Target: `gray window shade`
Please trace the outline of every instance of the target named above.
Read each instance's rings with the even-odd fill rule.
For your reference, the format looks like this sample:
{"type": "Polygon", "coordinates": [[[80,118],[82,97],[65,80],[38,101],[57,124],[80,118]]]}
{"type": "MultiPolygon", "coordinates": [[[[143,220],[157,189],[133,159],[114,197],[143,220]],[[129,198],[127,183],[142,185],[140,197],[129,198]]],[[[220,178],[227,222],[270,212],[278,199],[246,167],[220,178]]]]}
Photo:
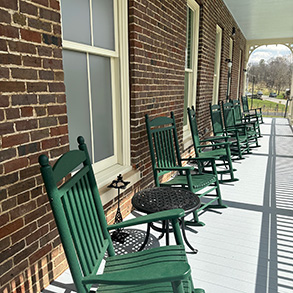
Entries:
{"type": "Polygon", "coordinates": [[[62,16],[62,23],[63,35],[65,40],[73,41],[85,44],[91,44],[90,29],[90,19],[89,0],[61,0],[62,16]]]}
{"type": "Polygon", "coordinates": [[[99,161],[108,157],[112,156],[114,154],[113,133],[112,97],[111,82],[111,77],[110,58],[106,57],[98,56],[94,55],[90,55],[90,77],[91,87],[92,107],[93,123],[94,145],[95,161],[99,161]]]}
{"type": "Polygon", "coordinates": [[[92,0],[93,12],[93,28],[94,42],[94,46],[100,47],[106,49],[115,50],[114,31],[114,19],[113,0],[92,0]]]}
{"type": "Polygon", "coordinates": [[[63,50],[64,74],[66,89],[67,109],[68,115],[69,137],[70,146],[73,148],[76,148],[76,141],[77,137],[81,135],[85,138],[89,151],[91,156],[91,145],[90,124],[89,109],[88,90],[87,71],[86,54],[67,50],[63,50]]]}

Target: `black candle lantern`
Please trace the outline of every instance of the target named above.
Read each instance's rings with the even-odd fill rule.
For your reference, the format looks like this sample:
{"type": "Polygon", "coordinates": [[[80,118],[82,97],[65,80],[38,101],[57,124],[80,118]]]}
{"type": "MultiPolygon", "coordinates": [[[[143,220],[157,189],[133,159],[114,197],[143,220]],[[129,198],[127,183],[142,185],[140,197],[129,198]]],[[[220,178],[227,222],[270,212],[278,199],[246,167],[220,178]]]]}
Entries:
{"type": "MultiPolygon", "coordinates": [[[[113,180],[111,184],[107,187],[109,188],[113,188],[118,189],[118,201],[117,206],[118,204],[117,211],[115,217],[115,224],[123,221],[122,215],[120,209],[120,189],[125,189],[126,187],[130,182],[125,181],[124,182],[121,174],[120,173],[117,177],[117,180],[113,180]]],[[[111,235],[111,239],[114,241],[121,243],[124,243],[125,238],[129,235],[128,233],[124,232],[123,233],[123,228],[118,228],[118,229],[114,231],[111,235]]]]}

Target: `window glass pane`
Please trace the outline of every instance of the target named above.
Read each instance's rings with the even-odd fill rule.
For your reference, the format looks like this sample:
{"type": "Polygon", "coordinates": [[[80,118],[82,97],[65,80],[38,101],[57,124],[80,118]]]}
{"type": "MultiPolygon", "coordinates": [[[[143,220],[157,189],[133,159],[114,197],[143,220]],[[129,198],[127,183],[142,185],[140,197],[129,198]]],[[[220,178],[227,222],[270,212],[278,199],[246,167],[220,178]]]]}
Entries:
{"type": "Polygon", "coordinates": [[[89,0],[61,0],[62,16],[62,22],[63,36],[65,40],[73,41],[91,45],[90,30],[89,0]]]}
{"type": "Polygon", "coordinates": [[[186,42],[185,67],[186,68],[191,69],[192,67],[192,53],[193,35],[193,15],[194,13],[192,9],[188,7],[187,8],[187,27],[186,42]]]}
{"type": "Polygon", "coordinates": [[[94,55],[90,55],[90,76],[91,88],[92,104],[93,124],[94,144],[95,162],[99,161],[113,155],[114,154],[113,133],[112,99],[111,82],[111,69],[110,58],[106,57],[98,56],[94,55]]]}
{"type": "Polygon", "coordinates": [[[93,6],[93,26],[94,42],[94,46],[101,47],[101,48],[115,50],[114,31],[114,19],[113,0],[93,0],[92,4],[93,6]]]}
{"type": "Polygon", "coordinates": [[[67,108],[68,116],[69,138],[70,146],[72,149],[76,149],[77,143],[76,141],[77,137],[81,135],[85,138],[90,155],[91,155],[91,145],[89,107],[88,94],[87,69],[86,60],[86,54],[67,50],[63,50],[64,76],[65,80],[66,92],[67,108]]]}

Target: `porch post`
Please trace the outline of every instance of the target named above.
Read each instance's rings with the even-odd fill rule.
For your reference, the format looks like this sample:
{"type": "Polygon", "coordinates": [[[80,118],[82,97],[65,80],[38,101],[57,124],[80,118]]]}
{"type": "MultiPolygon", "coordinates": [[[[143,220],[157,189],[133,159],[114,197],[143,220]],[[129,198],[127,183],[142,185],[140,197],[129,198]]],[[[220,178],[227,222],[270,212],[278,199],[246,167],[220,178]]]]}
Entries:
{"type": "Polygon", "coordinates": [[[247,90],[246,88],[247,86],[247,69],[249,57],[249,46],[250,48],[248,41],[246,44],[246,47],[244,59],[244,70],[245,68],[243,83],[243,88],[244,96],[247,90]]]}
{"type": "MultiPolygon", "coordinates": [[[[291,101],[289,102],[288,109],[288,116],[289,122],[292,126],[293,124],[293,70],[292,72],[291,82],[290,93],[290,99],[291,101]]],[[[291,58],[293,58],[292,56],[293,54],[292,52],[291,58]]]]}

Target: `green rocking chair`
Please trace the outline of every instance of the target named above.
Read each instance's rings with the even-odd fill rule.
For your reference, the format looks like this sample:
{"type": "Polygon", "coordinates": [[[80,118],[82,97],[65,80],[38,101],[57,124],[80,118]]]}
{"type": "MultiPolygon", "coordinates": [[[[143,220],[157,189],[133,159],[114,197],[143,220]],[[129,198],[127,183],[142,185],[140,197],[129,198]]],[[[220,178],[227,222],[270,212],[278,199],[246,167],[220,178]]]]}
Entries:
{"type": "Polygon", "coordinates": [[[259,123],[264,123],[262,113],[262,109],[261,107],[252,109],[249,109],[248,101],[248,97],[246,96],[241,96],[241,100],[243,113],[254,116],[258,117],[259,123]]]}
{"type": "Polygon", "coordinates": [[[220,105],[217,104],[213,105],[210,104],[210,113],[212,124],[213,132],[214,136],[223,138],[223,141],[229,141],[230,143],[230,147],[231,153],[233,156],[237,156],[238,159],[244,159],[243,155],[246,154],[250,153],[250,150],[247,138],[247,135],[243,135],[241,129],[234,128],[236,129],[231,129],[230,131],[226,131],[226,130],[223,123],[222,117],[222,113],[220,105]]]}
{"type": "Polygon", "coordinates": [[[204,293],[203,289],[194,289],[192,282],[190,266],[187,261],[186,255],[180,232],[178,217],[183,217],[184,211],[180,209],[172,210],[151,214],[108,226],[106,220],[87,149],[83,137],[78,137],[79,149],[70,151],[61,156],[52,169],[47,158],[44,154],[39,157],[42,175],[56,223],[71,272],[76,288],[78,293],[93,292],[109,292],[126,293],[149,292],[190,292],[204,293]],[[111,238],[108,230],[115,229],[167,219],[171,220],[177,245],[152,248],[148,250],[122,255],[115,255],[111,238]],[[103,260],[106,260],[103,273],[97,274],[103,260]],[[61,185],[58,183],[67,181],[61,185]],[[76,172],[77,167],[81,168],[76,172]]]}
{"type": "Polygon", "coordinates": [[[174,115],[171,111],[171,117],[158,117],[150,120],[147,114],[146,117],[146,125],[150,152],[155,183],[156,187],[165,186],[178,187],[185,188],[198,195],[201,200],[202,204],[200,208],[196,210],[193,214],[194,219],[191,221],[186,221],[186,225],[191,225],[196,226],[205,224],[198,220],[198,213],[206,208],[226,208],[227,206],[222,203],[220,188],[216,170],[215,157],[209,158],[193,158],[185,159],[181,158],[174,115]],[[203,163],[209,161],[213,170],[213,174],[207,173],[194,174],[195,167],[189,165],[183,166],[182,162],[185,161],[194,161],[203,163]],[[177,173],[179,173],[167,181],[161,182],[161,176],[167,174],[171,176],[177,173]],[[214,191],[217,193],[211,198],[210,192],[214,191]],[[207,196],[208,200],[203,200],[204,196],[207,196]]]}
{"type": "MultiPolygon", "coordinates": [[[[223,141],[223,137],[219,137],[215,136],[202,140],[199,139],[199,134],[197,124],[195,110],[193,105],[191,108],[187,108],[188,115],[195,153],[197,158],[208,158],[212,157],[216,158],[220,157],[221,162],[216,164],[217,167],[225,166],[224,170],[217,168],[217,173],[221,175],[220,183],[224,182],[239,181],[234,176],[234,172],[231,155],[230,146],[231,143],[228,141],[228,137],[225,137],[227,141],[223,141]],[[231,178],[227,179],[223,179],[223,174],[229,174],[231,178]],[[212,148],[212,150],[208,149],[212,148]]],[[[220,161],[216,159],[216,162],[220,161]]]]}
{"type": "Polygon", "coordinates": [[[236,130],[240,132],[240,135],[246,138],[246,142],[249,146],[249,148],[258,147],[260,146],[258,142],[257,133],[255,127],[255,125],[246,125],[245,123],[241,123],[236,119],[236,115],[235,110],[232,103],[229,102],[225,103],[222,102],[222,107],[224,120],[225,128],[227,132],[236,130]]]}
{"type": "Polygon", "coordinates": [[[258,137],[262,137],[260,128],[260,124],[257,116],[256,115],[252,115],[246,114],[241,111],[241,107],[240,102],[239,100],[233,100],[232,102],[235,112],[235,114],[236,122],[240,124],[245,124],[255,131],[258,137]]]}

